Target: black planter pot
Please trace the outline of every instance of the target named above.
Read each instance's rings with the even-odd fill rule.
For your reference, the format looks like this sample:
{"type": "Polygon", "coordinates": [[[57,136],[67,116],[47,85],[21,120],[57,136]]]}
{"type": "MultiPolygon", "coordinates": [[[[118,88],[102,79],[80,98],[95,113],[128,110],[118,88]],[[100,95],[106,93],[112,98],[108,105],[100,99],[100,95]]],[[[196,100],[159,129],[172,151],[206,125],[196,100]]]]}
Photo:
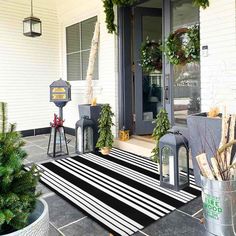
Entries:
{"type": "Polygon", "coordinates": [[[98,133],[98,118],[99,120],[102,104],[97,104],[96,106],[92,106],[89,104],[80,104],[82,105],[78,105],[79,113],[80,118],[84,116],[86,116],[94,122],[94,145],[96,146],[97,141],[99,136],[98,133]]]}
{"type": "Polygon", "coordinates": [[[206,113],[201,113],[197,114],[191,115],[187,117],[187,124],[189,132],[189,145],[191,150],[194,172],[194,173],[196,184],[200,186],[201,184],[200,170],[197,163],[196,158],[196,156],[204,152],[206,153],[207,157],[209,163],[211,163],[210,159],[215,155],[216,149],[218,149],[220,142],[221,138],[222,120],[221,118],[209,118],[206,113]]]}

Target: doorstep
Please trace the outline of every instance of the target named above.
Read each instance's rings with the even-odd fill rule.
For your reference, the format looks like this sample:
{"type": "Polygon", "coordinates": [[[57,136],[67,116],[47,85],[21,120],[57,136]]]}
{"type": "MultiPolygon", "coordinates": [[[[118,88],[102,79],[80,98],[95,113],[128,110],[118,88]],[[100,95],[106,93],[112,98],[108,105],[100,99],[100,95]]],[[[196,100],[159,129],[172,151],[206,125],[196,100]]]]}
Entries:
{"type": "MultiPolygon", "coordinates": [[[[119,139],[115,139],[114,142],[113,146],[116,148],[129,152],[133,153],[140,156],[146,157],[150,159],[151,159],[152,153],[151,153],[154,147],[155,147],[155,143],[154,140],[148,139],[145,137],[141,136],[137,136],[133,135],[128,141],[120,141],[119,139]]],[[[190,151],[189,164],[189,168],[192,169],[193,169],[191,153],[190,151]]]]}
{"type": "Polygon", "coordinates": [[[154,147],[155,147],[155,143],[151,141],[151,142],[148,141],[135,136],[136,137],[131,136],[131,138],[127,141],[120,141],[119,139],[115,139],[114,142],[113,146],[122,150],[129,152],[145,157],[150,158],[152,154],[151,153],[154,147]]]}

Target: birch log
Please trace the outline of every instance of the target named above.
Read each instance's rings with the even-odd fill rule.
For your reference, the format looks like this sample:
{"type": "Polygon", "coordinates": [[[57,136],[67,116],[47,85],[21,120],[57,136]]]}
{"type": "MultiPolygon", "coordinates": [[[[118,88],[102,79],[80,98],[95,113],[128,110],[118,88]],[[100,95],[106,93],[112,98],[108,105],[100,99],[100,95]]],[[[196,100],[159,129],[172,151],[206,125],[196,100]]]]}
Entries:
{"type": "Polygon", "coordinates": [[[87,103],[90,104],[93,98],[93,82],[94,68],[97,54],[98,50],[99,38],[100,30],[100,26],[99,22],[96,22],[95,29],[92,40],[90,53],[88,65],[86,80],[87,82],[87,103]]]}
{"type": "MultiPolygon", "coordinates": [[[[222,118],[222,128],[221,141],[219,146],[219,150],[226,145],[227,142],[229,137],[229,125],[230,117],[226,112],[226,108],[225,106],[223,111],[222,118]]],[[[217,155],[217,159],[219,166],[220,170],[223,171],[227,166],[227,151],[225,148],[223,152],[218,151],[217,155]]]]}
{"type": "Polygon", "coordinates": [[[216,178],[218,179],[216,180],[221,180],[222,181],[221,173],[220,172],[218,163],[215,157],[213,157],[211,158],[211,162],[216,178]]]}
{"type": "MultiPolygon", "coordinates": [[[[234,140],[235,134],[235,129],[236,115],[234,114],[232,115],[231,116],[229,130],[229,138],[228,142],[230,142],[234,140]]],[[[229,166],[231,161],[231,154],[233,145],[227,149],[227,166],[229,166]]]]}
{"type": "Polygon", "coordinates": [[[211,169],[208,163],[207,158],[205,153],[201,153],[203,154],[198,155],[196,158],[197,161],[200,169],[202,173],[203,176],[209,178],[210,180],[214,180],[215,179],[211,169]]]}

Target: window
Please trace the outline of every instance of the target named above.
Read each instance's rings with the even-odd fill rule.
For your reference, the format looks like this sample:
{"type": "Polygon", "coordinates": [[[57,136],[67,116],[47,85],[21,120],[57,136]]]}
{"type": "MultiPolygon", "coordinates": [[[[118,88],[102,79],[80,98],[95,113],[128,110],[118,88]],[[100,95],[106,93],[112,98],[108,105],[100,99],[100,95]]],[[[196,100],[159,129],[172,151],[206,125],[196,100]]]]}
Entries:
{"type": "MultiPolygon", "coordinates": [[[[94,17],[79,23],[73,25],[66,28],[66,40],[67,62],[67,80],[72,81],[85,80],[86,78],[87,71],[90,52],[91,44],[95,27],[96,22],[98,17],[94,17]]],[[[94,79],[98,79],[98,56],[95,63],[94,79]]]]}

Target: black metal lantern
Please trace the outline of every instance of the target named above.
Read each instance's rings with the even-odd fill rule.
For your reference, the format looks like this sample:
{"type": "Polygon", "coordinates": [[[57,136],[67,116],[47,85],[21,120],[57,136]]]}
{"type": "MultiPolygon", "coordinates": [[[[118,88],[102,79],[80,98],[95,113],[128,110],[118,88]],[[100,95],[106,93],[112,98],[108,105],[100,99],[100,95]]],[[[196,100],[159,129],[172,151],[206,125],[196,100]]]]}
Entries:
{"type": "Polygon", "coordinates": [[[42,35],[42,23],[40,19],[36,17],[33,16],[33,0],[31,0],[31,16],[24,19],[23,22],[23,33],[25,36],[32,37],[38,37],[42,35]]]}
{"type": "Polygon", "coordinates": [[[162,137],[159,142],[160,164],[160,186],[164,187],[178,191],[188,186],[189,186],[189,159],[188,144],[188,140],[177,130],[169,130],[167,134],[162,137]]]}
{"type": "Polygon", "coordinates": [[[76,131],[75,129],[76,137],[76,153],[80,154],[87,153],[94,151],[94,122],[86,116],[83,116],[76,124],[76,131]]]}
{"type": "Polygon", "coordinates": [[[53,157],[53,158],[61,156],[65,156],[69,154],[67,143],[67,141],[64,128],[63,126],[59,127],[51,127],[51,132],[50,134],[48,146],[47,155],[53,157]]]}

